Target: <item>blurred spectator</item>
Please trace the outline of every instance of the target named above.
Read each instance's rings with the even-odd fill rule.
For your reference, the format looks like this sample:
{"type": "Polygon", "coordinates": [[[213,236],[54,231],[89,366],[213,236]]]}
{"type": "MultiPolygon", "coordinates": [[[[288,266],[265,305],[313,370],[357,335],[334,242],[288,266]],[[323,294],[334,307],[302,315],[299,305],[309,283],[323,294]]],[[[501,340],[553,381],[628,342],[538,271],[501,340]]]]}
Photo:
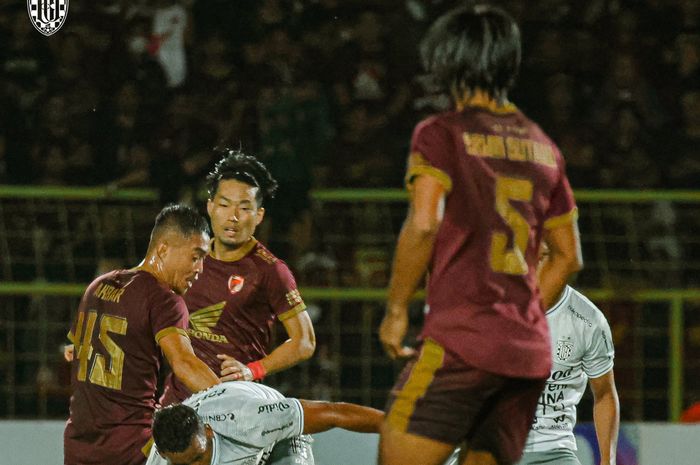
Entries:
{"type": "Polygon", "coordinates": [[[183,84],[187,75],[187,71],[185,47],[186,33],[188,26],[188,13],[178,0],[157,0],[153,17],[152,36],[149,46],[164,70],[168,87],[177,88],[183,84]]]}
{"type": "Polygon", "coordinates": [[[153,155],[153,164],[155,168],[152,173],[155,186],[159,188],[162,201],[193,200],[205,175],[211,166],[211,148],[216,145],[216,129],[210,121],[199,118],[192,104],[192,96],[184,92],[174,96],[166,111],[163,119],[153,135],[155,145],[153,155]]]}
{"type": "Polygon", "coordinates": [[[3,105],[3,117],[1,121],[4,127],[5,143],[5,168],[10,182],[24,184],[35,181],[30,155],[32,142],[35,137],[35,128],[38,111],[41,107],[41,100],[47,88],[47,70],[51,63],[51,56],[45,45],[28,20],[26,10],[22,8],[11,9],[6,6],[2,16],[6,14],[13,19],[4,25],[10,29],[6,31],[7,38],[0,54],[2,73],[0,77],[1,92],[0,99],[3,105]]]}
{"type": "Polygon", "coordinates": [[[681,10],[682,24],[682,28],[687,31],[695,30],[696,31],[700,30],[700,3],[695,0],[679,0],[681,10]]]}
{"type": "Polygon", "coordinates": [[[679,188],[698,188],[700,176],[700,89],[697,88],[686,92],[681,97],[682,121],[680,130],[672,134],[665,166],[667,174],[667,185],[679,188]]]}
{"type": "Polygon", "coordinates": [[[605,82],[598,96],[597,108],[599,108],[598,115],[599,122],[610,120],[611,112],[622,103],[633,104],[643,119],[645,125],[655,129],[660,128],[667,120],[667,116],[655,90],[640,68],[640,64],[635,54],[627,51],[617,51],[611,57],[609,64],[608,78],[605,82]]]}
{"type": "Polygon", "coordinates": [[[662,175],[656,158],[651,155],[656,153],[653,146],[654,138],[650,133],[652,129],[644,124],[644,120],[636,107],[628,103],[623,103],[613,110],[606,122],[608,138],[601,139],[602,145],[598,148],[602,159],[607,160],[603,166],[607,169],[603,173],[603,187],[637,189],[647,187],[657,187],[661,184],[662,175]]]}

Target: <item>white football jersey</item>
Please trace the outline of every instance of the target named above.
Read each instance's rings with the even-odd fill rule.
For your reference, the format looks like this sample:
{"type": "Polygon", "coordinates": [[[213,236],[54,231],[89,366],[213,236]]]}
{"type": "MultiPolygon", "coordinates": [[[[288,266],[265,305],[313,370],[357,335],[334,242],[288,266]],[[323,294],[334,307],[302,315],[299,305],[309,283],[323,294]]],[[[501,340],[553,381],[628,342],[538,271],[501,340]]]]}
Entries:
{"type": "MultiPolygon", "coordinates": [[[[221,383],[186,399],[183,403],[195,409],[204,422],[210,425],[214,432],[214,448],[211,465],[256,465],[264,462],[277,441],[302,434],[304,422],[302,406],[297,399],[287,398],[273,388],[256,383],[240,381],[221,383]]],[[[161,457],[153,446],[146,465],[168,465],[166,460],[161,457]]]]}
{"type": "Polygon", "coordinates": [[[538,452],[558,448],[577,449],[573,429],[576,422],[576,408],[586,389],[588,378],[598,378],[613,369],[614,350],[610,327],[604,315],[594,304],[579,292],[567,285],[560,300],[546,313],[552,345],[552,371],[538,402],[532,427],[528,437],[524,452],[538,452]]]}

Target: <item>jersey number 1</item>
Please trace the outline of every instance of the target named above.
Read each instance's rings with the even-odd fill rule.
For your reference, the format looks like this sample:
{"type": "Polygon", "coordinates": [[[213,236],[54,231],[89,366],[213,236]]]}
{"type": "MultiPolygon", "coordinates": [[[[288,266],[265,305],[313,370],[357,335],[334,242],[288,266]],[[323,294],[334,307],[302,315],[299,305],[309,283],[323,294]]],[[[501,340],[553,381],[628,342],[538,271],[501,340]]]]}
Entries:
{"type": "Polygon", "coordinates": [[[493,271],[513,275],[523,275],[528,273],[528,265],[525,257],[530,231],[530,227],[526,219],[509,203],[513,200],[527,202],[531,201],[533,192],[533,184],[530,180],[496,176],[495,205],[498,213],[511,229],[513,237],[513,248],[508,248],[509,235],[502,232],[494,232],[492,238],[491,245],[490,264],[493,271]]]}
{"type": "Polygon", "coordinates": [[[103,354],[95,353],[92,344],[92,339],[97,318],[97,312],[92,310],[87,313],[87,321],[85,318],[86,312],[79,312],[75,339],[77,343],[75,349],[76,358],[80,361],[77,377],[78,381],[85,381],[88,377],[88,365],[92,362],[89,372],[89,381],[94,384],[119,391],[122,385],[124,356],[124,352],[107,333],[113,333],[125,336],[128,322],[125,318],[104,314],[99,317],[99,339],[111,359],[109,365],[103,354]]]}

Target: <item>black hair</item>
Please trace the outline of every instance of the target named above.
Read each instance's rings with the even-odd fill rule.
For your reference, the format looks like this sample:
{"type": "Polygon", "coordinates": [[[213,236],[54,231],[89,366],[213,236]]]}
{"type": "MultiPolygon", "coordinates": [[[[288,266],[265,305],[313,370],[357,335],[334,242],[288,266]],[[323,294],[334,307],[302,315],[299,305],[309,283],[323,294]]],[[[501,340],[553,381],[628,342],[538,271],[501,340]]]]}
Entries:
{"type": "Polygon", "coordinates": [[[190,206],[182,204],[169,204],[162,209],[156,217],[154,226],[152,230],[150,239],[152,244],[155,238],[163,232],[167,230],[175,230],[183,237],[187,238],[194,234],[205,234],[210,235],[210,229],[207,221],[197,210],[190,206]]]}
{"type": "Polygon", "coordinates": [[[263,201],[274,198],[278,186],[277,182],[263,163],[253,156],[244,154],[241,150],[225,149],[214,149],[215,153],[223,154],[223,156],[216,164],[213,169],[206,178],[207,188],[209,199],[213,199],[218,189],[220,180],[233,179],[258,188],[256,199],[259,207],[263,206],[263,201]]]}
{"type": "Polygon", "coordinates": [[[204,433],[204,425],[194,409],[186,405],[180,404],[174,404],[167,407],[161,408],[154,413],[152,429],[152,433],[155,444],[159,452],[172,452],[176,453],[185,451],[191,444],[193,439],[196,435],[204,433]]]}
{"type": "Polygon", "coordinates": [[[521,59],[521,48],[520,31],[514,19],[502,9],[488,5],[474,5],[454,9],[439,17],[432,25],[420,44],[420,53],[424,67],[443,91],[456,92],[460,94],[479,88],[489,93],[492,98],[505,99],[507,92],[515,83],[521,59]]]}

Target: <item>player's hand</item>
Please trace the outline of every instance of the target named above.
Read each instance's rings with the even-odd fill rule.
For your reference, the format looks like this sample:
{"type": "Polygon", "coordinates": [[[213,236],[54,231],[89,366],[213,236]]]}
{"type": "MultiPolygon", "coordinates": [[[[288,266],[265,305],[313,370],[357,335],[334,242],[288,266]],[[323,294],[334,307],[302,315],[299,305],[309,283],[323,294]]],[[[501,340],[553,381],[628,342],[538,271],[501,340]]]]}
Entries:
{"type": "Polygon", "coordinates": [[[403,311],[387,311],[387,312],[380,326],[379,333],[379,337],[385,351],[391,359],[404,358],[412,357],[415,353],[415,349],[402,345],[407,331],[408,325],[408,312],[405,308],[403,311]]]}
{"type": "Polygon", "coordinates": [[[244,364],[238,361],[234,357],[224,354],[217,354],[217,358],[222,361],[221,366],[220,379],[222,382],[229,381],[253,381],[253,376],[252,371],[244,364]]]}
{"type": "Polygon", "coordinates": [[[74,344],[68,344],[64,346],[63,352],[64,358],[67,362],[71,362],[74,358],[74,344]]]}

